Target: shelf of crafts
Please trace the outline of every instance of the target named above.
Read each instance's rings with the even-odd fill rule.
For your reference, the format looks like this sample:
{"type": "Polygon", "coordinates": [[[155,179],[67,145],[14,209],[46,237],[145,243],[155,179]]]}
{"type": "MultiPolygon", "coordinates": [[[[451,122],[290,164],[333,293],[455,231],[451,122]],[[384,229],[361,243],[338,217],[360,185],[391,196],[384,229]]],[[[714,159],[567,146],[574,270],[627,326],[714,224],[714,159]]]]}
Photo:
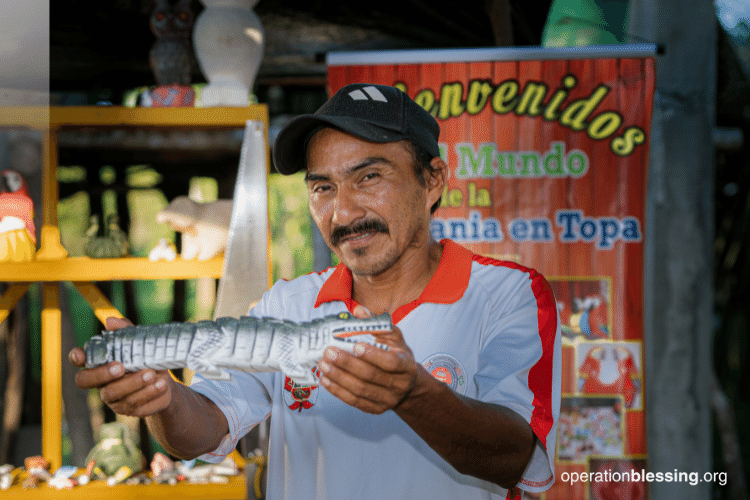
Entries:
{"type": "Polygon", "coordinates": [[[0,263],[0,274],[3,282],[77,281],[147,280],[156,279],[171,279],[180,280],[204,277],[221,278],[223,266],[223,257],[219,256],[205,261],[185,260],[179,257],[172,261],[152,261],[147,258],[126,257],[122,258],[97,259],[86,257],[76,257],[51,260],[36,260],[12,263],[8,262],[0,263]]]}
{"type": "Polygon", "coordinates": [[[6,491],[0,491],[0,497],[4,500],[27,500],[31,498],[35,500],[77,500],[84,498],[114,500],[130,500],[135,499],[144,500],[157,499],[161,500],[171,498],[180,499],[226,500],[247,499],[247,491],[244,475],[229,477],[229,482],[225,484],[213,484],[179,483],[175,485],[161,484],[137,485],[129,485],[123,484],[112,486],[108,486],[105,481],[93,481],[84,486],[79,486],[69,489],[58,490],[45,484],[33,489],[24,489],[20,484],[16,484],[6,491]]]}
{"type": "MultiPolygon", "coordinates": [[[[268,111],[266,105],[253,105],[246,107],[196,108],[131,108],[118,106],[20,107],[0,108],[0,127],[26,127],[41,131],[43,155],[41,225],[36,228],[40,245],[33,261],[18,263],[0,263],[0,281],[9,283],[9,287],[0,298],[0,323],[4,320],[33,282],[42,282],[43,307],[41,313],[42,346],[42,452],[54,471],[62,465],[61,330],[62,324],[57,281],[71,281],[90,304],[97,318],[103,323],[110,316],[122,316],[92,282],[118,280],[220,278],[223,270],[223,256],[202,262],[181,260],[152,262],[144,258],[94,259],[83,257],[70,257],[61,243],[57,219],[58,190],[57,173],[59,155],[58,134],[62,131],[71,130],[84,132],[101,128],[126,128],[148,130],[171,129],[175,130],[244,129],[249,120],[262,122],[266,133],[268,129],[268,111]]],[[[112,487],[95,483],[70,490],[56,490],[45,485],[33,490],[25,490],[18,485],[0,493],[0,498],[48,498],[52,499],[79,498],[165,498],[242,499],[247,497],[244,477],[234,477],[226,484],[133,485],[120,485],[112,487]]],[[[266,140],[265,155],[266,170],[269,164],[269,149],[266,140]]]]}

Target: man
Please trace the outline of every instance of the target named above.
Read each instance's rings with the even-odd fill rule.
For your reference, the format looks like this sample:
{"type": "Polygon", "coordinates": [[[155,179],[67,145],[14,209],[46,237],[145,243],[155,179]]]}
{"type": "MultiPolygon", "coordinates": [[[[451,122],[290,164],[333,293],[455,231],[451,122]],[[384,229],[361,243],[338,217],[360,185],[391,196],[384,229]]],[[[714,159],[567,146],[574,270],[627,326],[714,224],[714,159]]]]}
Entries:
{"type": "MultiPolygon", "coordinates": [[[[377,337],[389,350],[362,343],[350,353],[330,347],[318,364],[319,385],[299,387],[281,373],[234,373],[231,382],[214,382],[195,375],[190,389],[171,381],[167,373],[148,370],[126,375],[118,362],[78,373],[77,384],[83,388],[100,387],[101,397],[115,412],[145,417],[150,429],[172,455],[216,461],[232,451],[240,437],[272,413],[267,498],[309,499],[442,498],[519,498],[521,489],[538,493],[552,485],[561,374],[560,331],[552,290],[541,275],[522,266],[478,256],[450,241],[436,242],[429,233],[430,216],[439,203],[449,169],[439,155],[437,122],[404,93],[392,87],[355,83],[342,89],[314,114],[295,118],[279,133],[274,146],[275,167],[285,175],[305,169],[310,211],[325,240],[342,262],[339,266],[274,285],[249,314],[303,321],[348,311],[356,315],[391,313],[395,328],[377,337]]],[[[84,362],[82,350],[73,350],[70,360],[79,367],[84,362]]],[[[107,328],[123,326],[110,321],[107,328]]]]}

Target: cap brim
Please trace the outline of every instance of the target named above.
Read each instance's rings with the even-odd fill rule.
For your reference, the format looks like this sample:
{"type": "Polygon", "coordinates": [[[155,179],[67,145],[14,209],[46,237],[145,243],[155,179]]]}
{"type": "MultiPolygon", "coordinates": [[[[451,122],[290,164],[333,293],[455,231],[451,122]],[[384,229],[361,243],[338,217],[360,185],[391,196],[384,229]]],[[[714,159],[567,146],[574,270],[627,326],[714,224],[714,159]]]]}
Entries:
{"type": "Polygon", "coordinates": [[[304,168],[305,163],[306,147],[305,141],[313,130],[322,126],[330,126],[344,131],[367,141],[379,143],[393,142],[406,138],[401,132],[393,131],[356,118],[337,116],[322,116],[310,114],[296,117],[289,122],[279,133],[274,141],[273,152],[273,162],[277,171],[285,175],[289,175],[297,172],[304,168]]]}

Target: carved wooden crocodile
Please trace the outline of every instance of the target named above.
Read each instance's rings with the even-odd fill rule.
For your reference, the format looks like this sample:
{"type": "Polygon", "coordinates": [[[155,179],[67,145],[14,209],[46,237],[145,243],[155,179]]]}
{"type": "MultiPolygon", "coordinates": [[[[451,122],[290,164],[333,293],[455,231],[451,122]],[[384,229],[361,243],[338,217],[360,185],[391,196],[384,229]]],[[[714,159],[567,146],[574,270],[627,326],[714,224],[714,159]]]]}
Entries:
{"type": "Polygon", "coordinates": [[[228,380],[231,376],[228,370],[251,372],[281,371],[300,384],[313,384],[318,382],[314,369],[327,346],[335,346],[351,352],[357,342],[365,342],[387,351],[387,346],[376,341],[373,333],[392,331],[391,317],[387,314],[361,319],[346,312],[300,323],[270,318],[220,318],[215,321],[201,321],[194,323],[173,323],[143,326],[130,326],[114,331],[103,331],[101,335],[93,337],[84,345],[87,369],[114,361],[122,362],[128,372],[146,368],[161,369],[189,368],[209,378],[228,380]]]}

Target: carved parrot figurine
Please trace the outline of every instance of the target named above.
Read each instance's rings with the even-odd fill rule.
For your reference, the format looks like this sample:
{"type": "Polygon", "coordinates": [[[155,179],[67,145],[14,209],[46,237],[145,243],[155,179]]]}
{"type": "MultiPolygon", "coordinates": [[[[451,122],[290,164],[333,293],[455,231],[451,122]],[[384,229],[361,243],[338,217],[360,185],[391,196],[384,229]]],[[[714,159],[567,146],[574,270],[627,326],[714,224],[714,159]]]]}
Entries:
{"type": "Polygon", "coordinates": [[[10,261],[15,262],[31,260],[36,250],[36,234],[34,222],[34,211],[33,202],[30,196],[26,182],[21,174],[13,170],[3,170],[0,174],[0,261],[10,261]]]}
{"type": "Polygon", "coordinates": [[[36,242],[36,235],[35,231],[33,203],[25,180],[21,174],[13,170],[7,170],[1,171],[0,178],[0,220],[6,216],[15,216],[22,220],[34,242],[36,242]]]}

